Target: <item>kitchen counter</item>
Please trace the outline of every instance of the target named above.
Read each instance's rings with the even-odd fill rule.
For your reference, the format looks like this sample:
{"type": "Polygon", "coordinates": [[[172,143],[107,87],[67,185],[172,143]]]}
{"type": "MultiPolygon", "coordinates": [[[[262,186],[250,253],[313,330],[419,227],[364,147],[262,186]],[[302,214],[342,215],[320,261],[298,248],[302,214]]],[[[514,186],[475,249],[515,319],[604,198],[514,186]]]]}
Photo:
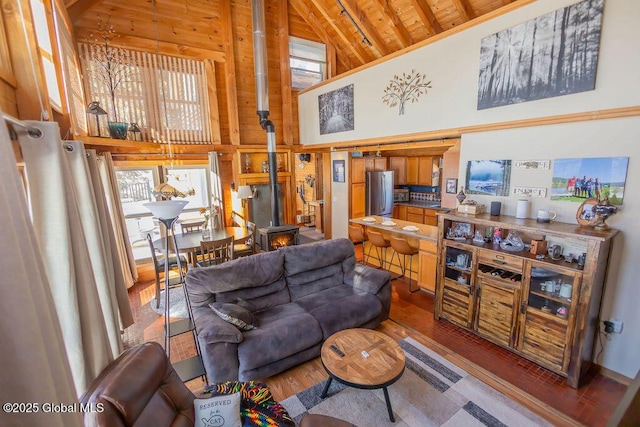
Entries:
{"type": "MultiPolygon", "coordinates": [[[[435,292],[437,261],[438,227],[424,224],[378,216],[370,216],[375,222],[364,221],[360,218],[350,219],[350,223],[361,225],[367,230],[375,230],[380,232],[386,240],[391,236],[405,238],[410,246],[418,250],[416,261],[411,257],[403,259],[402,263],[406,269],[402,269],[400,263],[400,257],[396,256],[396,263],[390,264],[394,257],[395,252],[391,247],[384,250],[381,258],[387,262],[385,267],[394,273],[408,277],[413,276],[419,287],[431,293],[435,292]],[[419,229],[414,232],[403,230],[404,226],[413,226],[419,229]],[[393,221],[396,226],[382,226],[382,221],[393,221]],[[409,268],[412,273],[407,272],[409,268]]],[[[371,243],[365,243],[370,248],[367,253],[371,254],[371,258],[376,258],[379,265],[381,264],[378,251],[372,249],[371,243]]]]}
{"type": "Polygon", "coordinates": [[[429,201],[409,201],[407,202],[394,202],[394,205],[402,205],[411,207],[415,207],[439,210],[445,211],[449,212],[450,208],[445,208],[441,206],[439,202],[429,201]]]}
{"type": "Polygon", "coordinates": [[[377,221],[371,222],[364,221],[360,218],[350,219],[349,222],[361,225],[365,227],[372,228],[383,232],[383,235],[387,233],[401,235],[407,238],[410,246],[417,247],[419,246],[415,240],[420,240],[437,241],[438,231],[437,227],[424,224],[378,216],[369,216],[377,221]],[[419,230],[415,232],[403,230],[404,226],[415,226],[419,230]],[[384,226],[380,223],[384,221],[393,221],[398,225],[392,226],[384,226]]]}

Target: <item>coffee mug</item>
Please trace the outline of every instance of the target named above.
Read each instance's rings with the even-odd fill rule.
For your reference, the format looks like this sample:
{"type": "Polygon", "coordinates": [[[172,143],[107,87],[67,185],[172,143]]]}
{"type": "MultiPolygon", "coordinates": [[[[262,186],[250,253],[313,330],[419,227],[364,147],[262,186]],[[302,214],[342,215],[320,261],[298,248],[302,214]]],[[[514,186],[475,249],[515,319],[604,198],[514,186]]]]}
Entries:
{"type": "Polygon", "coordinates": [[[557,215],[554,211],[551,211],[542,209],[537,211],[537,222],[546,223],[548,223],[555,219],[557,215]]]}
{"type": "Polygon", "coordinates": [[[562,284],[560,288],[559,295],[564,298],[570,298],[572,293],[572,285],[570,284],[562,284]]]}

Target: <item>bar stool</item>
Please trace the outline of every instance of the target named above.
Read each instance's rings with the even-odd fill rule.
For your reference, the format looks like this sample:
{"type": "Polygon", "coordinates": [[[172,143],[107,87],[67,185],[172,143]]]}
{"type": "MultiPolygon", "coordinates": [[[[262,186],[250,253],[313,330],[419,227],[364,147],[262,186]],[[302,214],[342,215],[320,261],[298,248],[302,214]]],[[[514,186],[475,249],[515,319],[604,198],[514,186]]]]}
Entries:
{"type": "Polygon", "coordinates": [[[358,245],[362,245],[362,262],[364,265],[365,251],[365,243],[367,240],[364,231],[361,226],[355,225],[349,225],[348,234],[350,239],[354,245],[354,246],[358,245]]]}
{"type": "Polygon", "coordinates": [[[389,243],[393,250],[392,257],[390,263],[391,266],[395,255],[399,256],[398,257],[398,261],[400,265],[402,271],[402,275],[396,278],[405,277],[406,271],[406,257],[409,256],[410,257],[409,280],[409,292],[413,293],[419,290],[419,288],[412,290],[412,262],[413,256],[418,254],[418,249],[412,248],[408,243],[406,239],[401,238],[393,236],[390,236],[389,243]],[[400,262],[399,254],[403,254],[403,260],[404,261],[400,262]]]}
{"type": "Polygon", "coordinates": [[[381,263],[380,268],[384,269],[384,266],[386,262],[386,248],[390,247],[389,241],[384,238],[380,232],[369,230],[367,233],[368,240],[370,244],[369,250],[367,254],[367,261],[368,261],[372,247],[376,247],[376,253],[378,257],[378,261],[381,263]],[[381,253],[382,251],[382,257],[381,253]]]}

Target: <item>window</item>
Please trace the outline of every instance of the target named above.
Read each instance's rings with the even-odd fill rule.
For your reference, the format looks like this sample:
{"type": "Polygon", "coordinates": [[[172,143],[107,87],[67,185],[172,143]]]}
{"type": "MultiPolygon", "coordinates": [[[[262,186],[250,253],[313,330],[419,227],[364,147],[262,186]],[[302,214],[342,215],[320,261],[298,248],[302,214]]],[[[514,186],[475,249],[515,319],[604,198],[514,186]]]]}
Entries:
{"type": "Polygon", "coordinates": [[[294,37],[290,37],[289,42],[290,64],[292,85],[292,89],[299,90],[305,89],[322,81],[326,78],[326,50],[324,44],[298,38],[294,37]]]}
{"type": "Polygon", "coordinates": [[[108,113],[110,121],[135,122],[140,126],[143,140],[165,142],[165,135],[173,142],[192,144],[211,143],[211,138],[205,63],[201,60],[195,60],[132,50],[108,45],[110,62],[105,60],[105,44],[87,43],[78,43],[79,54],[85,79],[85,90],[88,100],[99,102],[108,113]],[[118,82],[112,94],[109,88],[109,78],[118,82]],[[113,78],[104,74],[107,69],[113,70],[113,78]]]}
{"type": "MultiPolygon", "coordinates": [[[[181,219],[201,218],[199,209],[208,205],[210,191],[207,176],[207,166],[191,166],[189,167],[175,167],[166,171],[166,179],[161,180],[160,176],[161,168],[157,167],[139,168],[117,168],[116,176],[128,234],[136,261],[147,261],[150,257],[149,246],[145,236],[150,233],[155,240],[165,232],[163,228],[144,205],[145,203],[156,200],[152,193],[153,188],[160,182],[165,182],[186,193],[191,188],[196,193],[183,199],[189,202],[180,216],[181,219]]],[[[180,227],[176,225],[176,231],[180,232],[180,227]]]]}
{"type": "Polygon", "coordinates": [[[55,45],[53,44],[51,35],[53,32],[51,29],[53,22],[50,23],[47,11],[42,0],[31,0],[31,6],[35,27],[35,31],[40,55],[42,60],[45,78],[51,105],[62,112],[62,100],[59,81],[54,58],[55,59],[57,54],[55,45]]]}

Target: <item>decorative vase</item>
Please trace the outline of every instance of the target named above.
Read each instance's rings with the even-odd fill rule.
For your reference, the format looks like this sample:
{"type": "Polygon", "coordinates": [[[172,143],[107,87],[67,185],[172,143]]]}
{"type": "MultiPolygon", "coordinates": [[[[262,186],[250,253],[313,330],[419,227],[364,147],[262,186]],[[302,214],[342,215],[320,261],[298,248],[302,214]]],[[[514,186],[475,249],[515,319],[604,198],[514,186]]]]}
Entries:
{"type": "Polygon", "coordinates": [[[124,140],[127,138],[127,134],[129,125],[129,123],[123,122],[109,122],[108,125],[111,138],[124,140]]]}
{"type": "Polygon", "coordinates": [[[211,232],[210,228],[207,227],[202,229],[202,240],[210,240],[212,235],[211,236],[211,232]]]}
{"type": "Polygon", "coordinates": [[[456,197],[456,198],[458,201],[461,205],[466,198],[466,194],[464,192],[464,187],[461,187],[460,191],[459,192],[456,197]]]}

